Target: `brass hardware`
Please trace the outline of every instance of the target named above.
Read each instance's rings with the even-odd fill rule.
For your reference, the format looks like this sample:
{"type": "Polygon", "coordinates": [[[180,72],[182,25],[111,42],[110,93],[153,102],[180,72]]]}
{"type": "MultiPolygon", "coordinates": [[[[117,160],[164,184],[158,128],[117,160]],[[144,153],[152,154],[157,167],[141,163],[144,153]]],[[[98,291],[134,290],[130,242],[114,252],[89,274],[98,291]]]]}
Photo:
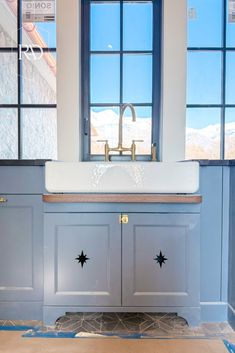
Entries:
{"type": "Polygon", "coordinates": [[[136,123],[136,115],[135,110],[132,104],[128,103],[127,104],[123,104],[121,107],[121,111],[119,119],[119,125],[118,142],[118,146],[116,147],[109,147],[109,145],[108,140],[99,140],[96,142],[105,142],[104,148],[105,150],[105,161],[109,161],[110,159],[109,153],[112,151],[113,152],[119,152],[120,155],[123,152],[131,152],[131,157],[132,161],[135,161],[135,155],[136,147],[135,142],[143,142],[143,140],[133,140],[132,143],[131,147],[123,147],[123,119],[126,108],[130,108],[130,109],[132,113],[132,121],[136,123]]]}
{"type": "Polygon", "coordinates": [[[127,224],[129,220],[129,219],[128,215],[119,215],[119,223],[122,224],[127,224]]]}
{"type": "Polygon", "coordinates": [[[0,203],[6,203],[8,200],[6,198],[2,197],[0,197],[0,203]]]}
{"type": "Polygon", "coordinates": [[[156,143],[153,143],[151,146],[151,160],[153,161],[157,161],[157,154],[156,143]]]}
{"type": "Polygon", "coordinates": [[[105,143],[104,147],[105,153],[105,161],[109,161],[109,153],[110,149],[109,147],[108,140],[98,140],[96,141],[101,143],[103,142],[105,143]]]}
{"type": "Polygon", "coordinates": [[[134,161],[136,160],[136,142],[145,142],[142,140],[132,140],[131,151],[131,160],[134,161]]]}

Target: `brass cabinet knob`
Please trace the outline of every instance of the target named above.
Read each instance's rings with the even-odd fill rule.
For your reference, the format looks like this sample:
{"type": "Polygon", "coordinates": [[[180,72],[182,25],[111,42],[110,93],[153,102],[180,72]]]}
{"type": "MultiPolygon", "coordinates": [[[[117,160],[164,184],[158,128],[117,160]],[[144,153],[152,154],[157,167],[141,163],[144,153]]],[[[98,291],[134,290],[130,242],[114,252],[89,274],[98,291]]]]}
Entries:
{"type": "Polygon", "coordinates": [[[6,198],[2,197],[0,197],[0,203],[6,203],[8,200],[6,198]]]}

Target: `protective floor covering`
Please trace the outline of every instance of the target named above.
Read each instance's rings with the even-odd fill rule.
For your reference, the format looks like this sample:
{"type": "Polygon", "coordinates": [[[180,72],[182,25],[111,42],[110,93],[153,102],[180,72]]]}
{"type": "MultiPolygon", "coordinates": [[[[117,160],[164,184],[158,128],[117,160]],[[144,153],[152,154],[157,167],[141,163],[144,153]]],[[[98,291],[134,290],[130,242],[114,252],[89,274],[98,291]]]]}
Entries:
{"type": "Polygon", "coordinates": [[[11,353],[15,352],[20,353],[88,353],[229,353],[222,340],[214,339],[186,339],[154,340],[150,339],[146,340],[135,340],[113,339],[70,339],[24,338],[21,337],[21,332],[0,331],[0,353],[11,353]]]}

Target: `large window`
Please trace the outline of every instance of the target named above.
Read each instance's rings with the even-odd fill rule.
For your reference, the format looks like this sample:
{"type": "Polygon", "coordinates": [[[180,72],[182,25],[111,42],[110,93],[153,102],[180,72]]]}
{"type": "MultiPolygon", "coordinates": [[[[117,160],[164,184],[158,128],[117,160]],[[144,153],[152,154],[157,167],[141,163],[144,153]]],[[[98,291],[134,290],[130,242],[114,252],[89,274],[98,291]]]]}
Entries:
{"type": "Polygon", "coordinates": [[[29,14],[23,12],[24,0],[0,0],[0,159],[37,159],[56,158],[56,28],[55,21],[51,17],[42,22],[29,22],[28,18],[29,14]]]}
{"type": "Polygon", "coordinates": [[[188,73],[187,96],[186,147],[186,158],[207,159],[226,159],[235,158],[235,2],[230,0],[188,0],[188,73]]]}
{"type": "Polygon", "coordinates": [[[118,123],[121,106],[125,103],[131,103],[136,110],[137,120],[134,124],[131,119],[130,111],[127,109],[124,116],[123,145],[128,148],[134,140],[143,140],[144,142],[137,143],[137,154],[143,158],[151,154],[151,142],[158,142],[160,87],[160,25],[161,11],[160,0],[148,1],[115,1],[109,0],[95,1],[83,0],[82,45],[82,113],[84,121],[84,156],[85,160],[103,158],[104,150],[104,144],[97,140],[108,140],[111,147],[116,147],[118,142],[118,123]]]}

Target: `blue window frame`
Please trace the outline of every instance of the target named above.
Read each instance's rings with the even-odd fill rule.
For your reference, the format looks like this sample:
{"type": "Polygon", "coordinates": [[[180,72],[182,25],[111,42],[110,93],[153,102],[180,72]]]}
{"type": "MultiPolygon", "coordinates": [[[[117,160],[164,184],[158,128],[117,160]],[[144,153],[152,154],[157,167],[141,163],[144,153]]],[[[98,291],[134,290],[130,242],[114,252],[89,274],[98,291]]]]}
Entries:
{"type": "Polygon", "coordinates": [[[234,92],[235,66],[235,24],[234,19],[229,12],[229,0],[188,0],[188,74],[187,97],[186,142],[186,159],[231,159],[235,158],[235,98],[234,92]]]}
{"type": "MultiPolygon", "coordinates": [[[[131,123],[128,110],[126,110],[124,132],[124,144],[129,145],[131,138],[144,139],[145,143],[137,145],[137,159],[150,159],[151,149],[151,143],[156,143],[159,148],[160,93],[161,77],[161,0],[134,1],[92,0],[82,0],[82,68],[81,72],[82,104],[82,116],[83,120],[82,131],[84,143],[83,148],[84,160],[103,160],[104,145],[96,141],[102,139],[108,139],[111,146],[117,144],[118,131],[117,127],[121,106],[125,103],[131,103],[135,107],[137,116],[137,123],[131,123]]],[[[130,158],[122,154],[121,159],[130,158]]],[[[113,159],[121,157],[113,155],[113,159]]]]}

